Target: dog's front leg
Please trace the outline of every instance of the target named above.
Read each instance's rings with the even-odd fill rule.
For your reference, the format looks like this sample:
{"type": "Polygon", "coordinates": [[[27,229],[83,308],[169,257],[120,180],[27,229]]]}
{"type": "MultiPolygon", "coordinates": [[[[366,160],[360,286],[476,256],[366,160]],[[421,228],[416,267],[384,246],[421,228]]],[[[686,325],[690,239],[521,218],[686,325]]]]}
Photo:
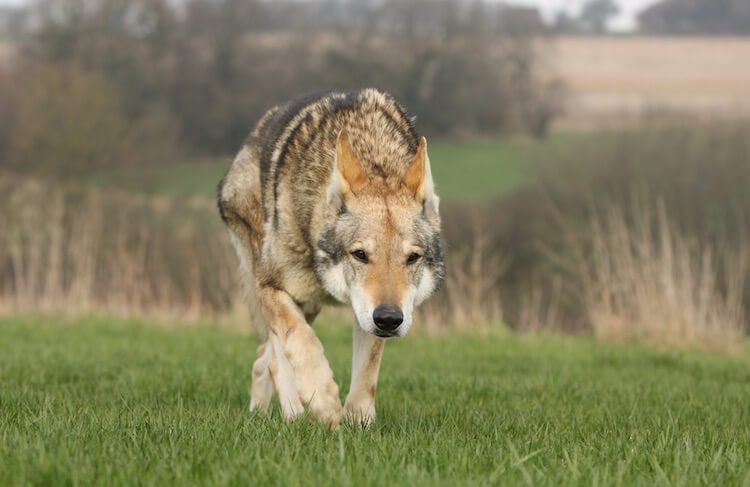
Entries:
{"type": "Polygon", "coordinates": [[[315,418],[334,427],[339,425],[342,414],[338,388],[334,380],[332,371],[324,353],[322,345],[312,329],[305,320],[303,313],[286,291],[267,286],[259,286],[258,295],[262,313],[269,324],[271,335],[269,340],[274,348],[276,366],[280,367],[286,363],[290,366],[292,374],[273,374],[277,389],[281,399],[283,390],[292,390],[296,387],[301,401],[307,405],[310,412],[315,418]],[[289,377],[297,384],[279,383],[282,375],[289,377]]]}
{"type": "Polygon", "coordinates": [[[344,408],[347,420],[367,426],[373,423],[375,419],[375,396],[379,370],[385,341],[363,330],[355,323],[353,333],[352,375],[350,389],[346,399],[344,408]]]}

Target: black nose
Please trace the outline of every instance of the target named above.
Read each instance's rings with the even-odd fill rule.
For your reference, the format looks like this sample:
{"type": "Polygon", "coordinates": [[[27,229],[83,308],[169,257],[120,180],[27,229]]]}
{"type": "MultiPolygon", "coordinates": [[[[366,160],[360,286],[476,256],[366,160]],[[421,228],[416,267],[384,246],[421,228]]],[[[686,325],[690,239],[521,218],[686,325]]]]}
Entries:
{"type": "Polygon", "coordinates": [[[397,306],[381,305],[376,308],[373,313],[373,318],[375,323],[379,330],[386,332],[392,332],[397,329],[399,325],[403,322],[403,313],[397,306]]]}

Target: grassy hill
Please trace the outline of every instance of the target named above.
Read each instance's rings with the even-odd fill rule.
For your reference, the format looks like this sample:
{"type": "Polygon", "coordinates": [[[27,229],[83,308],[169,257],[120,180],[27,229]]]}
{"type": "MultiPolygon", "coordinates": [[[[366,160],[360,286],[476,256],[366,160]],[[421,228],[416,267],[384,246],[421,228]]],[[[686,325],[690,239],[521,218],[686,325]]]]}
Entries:
{"type": "MultiPolygon", "coordinates": [[[[255,339],[212,328],[162,328],[109,319],[60,320],[3,318],[0,322],[0,484],[90,484],[409,485],[503,484],[592,485],[740,485],[750,483],[750,369],[747,357],[730,358],[694,353],[666,353],[639,346],[602,346],[586,338],[541,337],[452,335],[443,339],[413,336],[387,344],[378,395],[379,423],[368,432],[346,427],[335,433],[305,421],[283,424],[276,409],[270,418],[247,413],[247,388],[255,339]]],[[[322,326],[320,332],[343,394],[348,383],[350,336],[346,327],[322,326]]]]}

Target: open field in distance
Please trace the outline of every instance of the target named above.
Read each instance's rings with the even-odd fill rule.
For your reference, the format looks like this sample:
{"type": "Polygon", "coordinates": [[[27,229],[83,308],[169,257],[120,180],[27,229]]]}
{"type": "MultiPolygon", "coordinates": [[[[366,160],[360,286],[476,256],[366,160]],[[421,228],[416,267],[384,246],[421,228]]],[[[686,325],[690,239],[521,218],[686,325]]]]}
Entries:
{"type": "Polygon", "coordinates": [[[550,42],[548,58],[570,90],[568,113],[563,123],[578,124],[603,119],[616,120],[623,117],[641,115],[645,112],[658,112],[729,117],[750,115],[750,49],[750,38],[718,37],[559,37],[550,42]]]}

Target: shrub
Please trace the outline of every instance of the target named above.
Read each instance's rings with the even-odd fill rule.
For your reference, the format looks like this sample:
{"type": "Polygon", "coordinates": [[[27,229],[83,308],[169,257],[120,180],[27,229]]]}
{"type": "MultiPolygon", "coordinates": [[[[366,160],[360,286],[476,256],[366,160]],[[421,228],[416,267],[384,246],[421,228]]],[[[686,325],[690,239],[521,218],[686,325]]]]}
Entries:
{"type": "Polygon", "coordinates": [[[39,69],[34,73],[28,85],[21,90],[17,119],[10,133],[8,160],[12,168],[54,175],[74,176],[115,165],[121,156],[121,140],[125,130],[125,122],[121,114],[117,93],[105,80],[98,76],[72,67],[39,69]]]}
{"type": "Polygon", "coordinates": [[[494,279],[504,319],[515,328],[536,328],[552,326],[569,330],[591,329],[605,335],[602,315],[615,316],[631,329],[623,331],[622,336],[645,336],[645,322],[652,322],[648,333],[662,332],[661,342],[675,340],[693,343],[701,338],[682,340],[691,328],[713,330],[727,343],[742,323],[738,307],[741,302],[745,317],[750,306],[750,287],[742,284],[748,277],[747,268],[738,266],[740,256],[750,240],[750,128],[746,124],[709,127],[680,127],[638,130],[602,136],[596,142],[571,142],[569,149],[550,160],[538,161],[538,176],[528,185],[507,196],[484,204],[444,205],[443,218],[449,254],[468,252],[475,245],[472,228],[477,227],[486,246],[484,261],[502,261],[502,273],[485,266],[485,275],[494,279]],[[648,305],[661,308],[665,314],[647,313],[646,305],[620,288],[655,286],[657,275],[671,279],[685,302],[699,296],[707,302],[680,310],[680,315],[665,294],[647,293],[655,302],[648,305]],[[600,308],[612,300],[619,302],[605,313],[600,308]],[[651,216],[661,204],[662,222],[651,216]],[[643,220],[649,220],[653,228],[646,234],[643,220]],[[680,261],[670,268],[667,254],[680,261]],[[676,329],[677,337],[668,336],[676,329]]]}

